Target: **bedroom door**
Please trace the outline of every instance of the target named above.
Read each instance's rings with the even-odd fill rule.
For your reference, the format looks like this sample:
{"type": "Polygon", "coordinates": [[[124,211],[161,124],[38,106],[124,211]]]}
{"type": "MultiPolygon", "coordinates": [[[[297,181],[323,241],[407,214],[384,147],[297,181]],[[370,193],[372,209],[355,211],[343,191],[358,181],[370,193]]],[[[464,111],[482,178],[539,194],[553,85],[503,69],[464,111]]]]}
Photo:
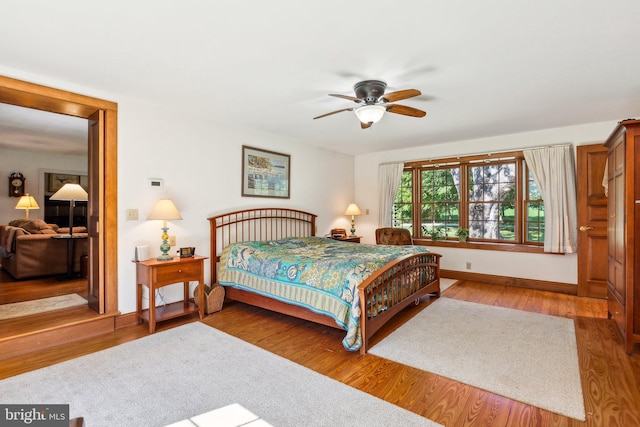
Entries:
{"type": "Polygon", "coordinates": [[[577,147],[577,199],[578,221],[578,296],[605,299],[607,294],[607,199],[603,185],[603,180],[608,150],[601,144],[590,145],[577,147]]]}

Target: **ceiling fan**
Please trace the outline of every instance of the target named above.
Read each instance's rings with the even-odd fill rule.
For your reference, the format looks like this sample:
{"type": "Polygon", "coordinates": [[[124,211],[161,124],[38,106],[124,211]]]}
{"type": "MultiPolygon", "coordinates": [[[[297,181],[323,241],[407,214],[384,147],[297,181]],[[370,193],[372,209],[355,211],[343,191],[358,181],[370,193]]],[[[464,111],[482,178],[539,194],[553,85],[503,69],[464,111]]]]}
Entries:
{"type": "Polygon", "coordinates": [[[315,117],[314,119],[322,118],[331,115],[345,111],[354,111],[360,121],[362,130],[370,127],[381,119],[385,112],[387,112],[415,117],[424,117],[426,112],[412,107],[391,103],[421,95],[421,92],[415,89],[409,89],[397,91],[386,94],[384,93],[387,86],[385,82],[378,80],[365,80],[354,84],[355,97],[346,95],[336,94],[328,94],[332,96],[356,102],[358,106],[342,109],[315,117]]]}

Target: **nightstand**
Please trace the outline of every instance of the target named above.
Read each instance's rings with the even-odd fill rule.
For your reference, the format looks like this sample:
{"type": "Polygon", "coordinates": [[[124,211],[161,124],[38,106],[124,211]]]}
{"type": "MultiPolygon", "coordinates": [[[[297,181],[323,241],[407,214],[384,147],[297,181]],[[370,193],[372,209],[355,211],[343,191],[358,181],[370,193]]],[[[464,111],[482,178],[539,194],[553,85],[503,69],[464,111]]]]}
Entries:
{"type": "Polygon", "coordinates": [[[136,263],[137,291],[137,315],[139,321],[147,321],[149,325],[149,332],[154,334],[156,322],[190,314],[198,311],[201,320],[204,316],[204,261],[208,257],[198,256],[186,258],[175,257],[169,261],[160,261],[154,258],[136,263]],[[172,303],[156,307],[155,292],[161,287],[182,282],[184,287],[184,297],[182,301],[172,303]],[[199,300],[197,305],[189,300],[189,285],[190,281],[198,281],[198,295],[193,297],[199,300]],[[149,308],[142,310],[142,286],[149,288],[149,308]]]}
{"type": "Polygon", "coordinates": [[[347,236],[343,238],[340,238],[328,237],[334,240],[342,241],[347,242],[360,243],[361,236],[356,236],[350,237],[352,236],[347,236]]]}

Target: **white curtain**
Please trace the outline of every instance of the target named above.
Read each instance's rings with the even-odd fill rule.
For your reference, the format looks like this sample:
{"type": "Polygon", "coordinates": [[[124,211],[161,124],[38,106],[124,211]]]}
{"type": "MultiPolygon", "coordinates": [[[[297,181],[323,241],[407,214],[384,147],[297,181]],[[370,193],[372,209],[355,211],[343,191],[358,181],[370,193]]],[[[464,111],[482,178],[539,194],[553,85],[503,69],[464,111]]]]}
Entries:
{"type": "Polygon", "coordinates": [[[402,175],[404,167],[404,163],[388,163],[379,165],[378,177],[379,199],[379,214],[378,227],[392,227],[392,210],[398,189],[401,183],[402,175]]]}
{"type": "Polygon", "coordinates": [[[569,145],[531,149],[523,151],[524,157],[541,194],[545,208],[545,228],[544,251],[554,253],[575,253],[577,249],[577,222],[576,189],[575,167],[573,155],[573,148],[569,145]]]}

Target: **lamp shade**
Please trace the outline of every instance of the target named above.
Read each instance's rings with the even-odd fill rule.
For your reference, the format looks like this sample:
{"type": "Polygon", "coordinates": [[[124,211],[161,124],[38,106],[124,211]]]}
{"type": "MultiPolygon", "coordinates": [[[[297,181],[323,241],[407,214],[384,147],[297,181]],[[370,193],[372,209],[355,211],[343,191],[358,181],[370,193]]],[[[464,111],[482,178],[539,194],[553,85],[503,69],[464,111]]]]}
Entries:
{"type": "Polygon", "coordinates": [[[40,209],[34,197],[28,194],[21,196],[15,208],[16,209],[21,209],[25,210],[25,219],[29,220],[29,209],[40,209]]]}
{"type": "Polygon", "coordinates": [[[50,200],[58,200],[81,201],[88,201],[88,193],[78,184],[66,183],[55,193],[50,197],[50,200]]]}
{"type": "Polygon", "coordinates": [[[182,216],[174,204],[171,199],[160,199],[151,211],[148,216],[147,220],[181,220],[182,216]]]}
{"type": "Polygon", "coordinates": [[[383,105],[365,105],[360,107],[355,110],[355,114],[362,123],[377,123],[383,116],[386,109],[383,105]]]}
{"type": "Polygon", "coordinates": [[[357,204],[353,203],[346,208],[345,215],[353,215],[351,216],[357,215],[361,215],[361,212],[357,204]]]}
{"type": "Polygon", "coordinates": [[[20,197],[19,201],[15,207],[15,209],[39,209],[39,206],[36,201],[35,198],[27,193],[26,195],[20,197]]]}

